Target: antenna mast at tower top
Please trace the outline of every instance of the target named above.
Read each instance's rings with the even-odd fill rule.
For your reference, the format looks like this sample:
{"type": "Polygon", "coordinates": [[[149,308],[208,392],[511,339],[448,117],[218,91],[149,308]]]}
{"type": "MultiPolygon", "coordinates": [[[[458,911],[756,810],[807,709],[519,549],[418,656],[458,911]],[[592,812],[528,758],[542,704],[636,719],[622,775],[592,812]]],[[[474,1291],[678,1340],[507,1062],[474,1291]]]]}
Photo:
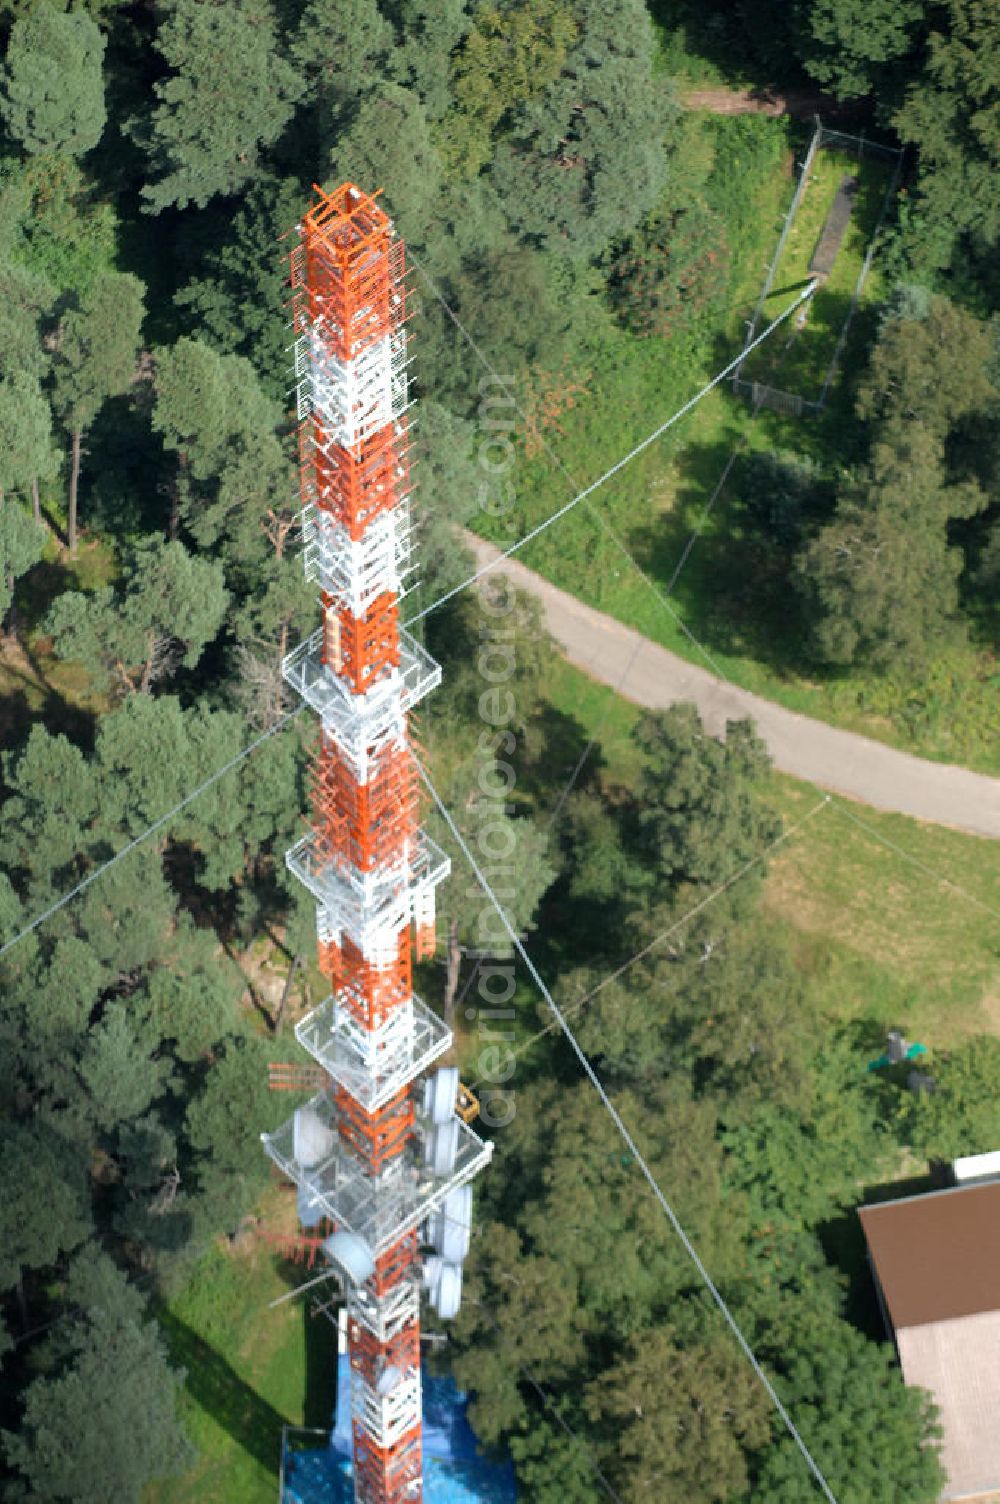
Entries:
{"type": "Polygon", "coordinates": [[[442,1318],[457,1314],[471,1222],[471,1180],[492,1154],[458,1113],[458,1071],[439,1068],[417,1092],[417,1080],[451,1047],[452,1033],[412,992],[412,962],[435,949],[435,888],[449,873],[449,861],[418,825],[417,779],[408,726],[409,711],[440,682],[440,669],[399,624],[399,598],[410,564],[404,253],[391,221],[374,199],[347,182],[331,194],[320,192],[303,220],[291,261],[306,575],[319,586],[322,626],[283,662],[284,678],[320,717],[320,736],[311,771],[312,829],[287,854],[287,865],[316,899],[320,967],[331,981],[331,995],[296,1026],[296,1037],[323,1072],[323,1086],[285,1125],[263,1139],[267,1154],[295,1181],[303,1226],[332,1225],[322,1249],[347,1284],[355,1497],[360,1504],[411,1504],[422,1499],[419,1298],[422,1283],[442,1318]]]}

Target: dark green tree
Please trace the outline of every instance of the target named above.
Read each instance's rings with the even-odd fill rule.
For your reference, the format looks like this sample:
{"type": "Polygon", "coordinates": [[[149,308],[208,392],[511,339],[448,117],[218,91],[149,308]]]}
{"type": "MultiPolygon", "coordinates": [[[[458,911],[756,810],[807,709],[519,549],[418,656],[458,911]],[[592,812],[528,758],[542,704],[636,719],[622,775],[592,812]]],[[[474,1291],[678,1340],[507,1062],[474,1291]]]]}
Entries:
{"type": "MultiPolygon", "coordinates": [[[[643,845],[657,879],[676,886],[693,884],[717,886],[763,852],[780,834],[781,820],[761,801],[759,789],[771,765],[766,749],[750,721],[728,722],[724,741],[706,734],[695,705],[681,703],[664,712],[646,713],[638,724],[635,736],[647,759],[639,791],[639,822],[643,845]]],[[[755,885],[741,885],[745,894],[755,885]]]]}
{"type": "Polygon", "coordinates": [[[929,1070],[935,1082],[933,1091],[916,1093],[908,1091],[901,1097],[899,1130],[904,1139],[920,1155],[932,1160],[949,1161],[963,1155],[988,1152],[1000,1141],[1000,1106],[996,1088],[1000,1077],[1000,1042],[991,1036],[973,1036],[933,1060],[929,1070]]]}
{"type": "Polygon", "coordinates": [[[628,234],[652,208],[666,175],[665,143],[676,112],[668,85],[651,74],[654,46],[651,22],[642,0],[616,0],[610,4],[579,0],[571,9],[581,31],[558,76],[539,97],[516,110],[507,137],[495,154],[491,174],[511,226],[522,236],[552,252],[587,259],[598,256],[612,241],[628,234]]]}
{"type": "Polygon", "coordinates": [[[59,458],[53,444],[51,409],[34,376],[25,371],[8,373],[0,382],[0,499],[9,491],[31,492],[34,522],[41,523],[39,481],[53,477],[58,470],[59,458]]]}
{"type": "Polygon", "coordinates": [[[695,1342],[687,1340],[669,1325],[657,1325],[632,1341],[624,1355],[592,1382],[585,1395],[585,1410],[616,1461],[611,1476],[630,1500],[683,1504],[696,1498],[710,1504],[722,1504],[742,1494],[748,1484],[747,1452],[762,1447],[770,1437],[770,1405],[764,1390],[727,1334],[720,1330],[695,1342]]]}
{"type": "MultiPolygon", "coordinates": [[[[787,451],[757,451],[746,455],[736,477],[744,526],[770,551],[780,551],[782,556],[801,546],[809,528],[833,510],[835,488],[819,463],[809,457],[787,451]]],[[[782,571],[782,591],[787,590],[787,578],[782,571]]]]}
{"type": "Polygon", "coordinates": [[[135,1022],[130,1007],[123,1001],[108,1006],[97,1025],[89,1033],[80,1055],[79,1074],[89,1113],[97,1130],[106,1132],[143,1117],[156,1097],[162,1093],[169,1074],[169,1062],[157,1051],[161,1042],[135,1022]]]}
{"type": "Polygon", "coordinates": [[[725,1105],[726,1183],[745,1193],[752,1208],[756,1228],[764,1234],[776,1224],[811,1229],[828,1220],[837,1209],[853,1209],[857,1203],[859,1185],[883,1171],[890,1175],[896,1150],[885,1134],[879,1098],[871,1078],[859,1069],[858,1050],[826,1027],[820,1028],[802,1004],[801,993],[797,999],[798,1031],[812,1045],[808,1095],[782,1102],[780,1092],[754,1103],[749,1114],[725,1105]]]}
{"type": "Polygon", "coordinates": [[[253,379],[248,362],[230,363],[203,340],[183,337],[173,346],[156,352],[155,399],[152,427],[162,435],[167,448],[177,453],[182,471],[189,468],[196,479],[215,477],[221,471],[230,440],[242,426],[233,411],[239,406],[238,372],[244,372],[253,379]]]}
{"type": "Polygon", "coordinates": [[[26,1272],[44,1268],[78,1246],[92,1231],[86,1169],[81,1157],[46,1121],[25,1124],[6,1122],[2,1134],[3,1152],[0,1168],[2,1183],[3,1251],[0,1260],[0,1288],[7,1290],[20,1285],[26,1272]]]}
{"type": "Polygon", "coordinates": [[[143,317],[143,287],[138,278],[129,273],[105,272],[76,300],[62,319],[53,367],[53,402],[71,437],[71,453],[68,519],[68,541],[71,554],[75,552],[77,544],[77,509],[83,435],[109,398],[125,392],[135,377],[140,330],[143,317]]]}
{"type": "Polygon", "coordinates": [[[375,0],[307,0],[290,43],[290,54],[307,86],[307,98],[312,109],[320,155],[329,151],[351,110],[392,72],[396,40],[393,28],[381,12],[375,0]]]}
{"type": "Polygon", "coordinates": [[[78,156],[95,146],[102,134],[106,119],[102,65],[106,42],[94,20],[81,11],[66,13],[48,2],[34,5],[11,29],[0,86],[0,114],[11,134],[29,154],[58,151],[78,156]]]}
{"type": "Polygon", "coordinates": [[[251,1122],[264,1129],[275,1126],[282,1112],[268,1088],[267,1064],[270,1054],[268,1043],[256,1036],[232,1039],[213,1065],[203,1090],[191,1104],[186,1115],[186,1135],[194,1155],[194,1169],[202,1199],[200,1210],[206,1232],[234,1231],[241,1216],[251,1208],[269,1179],[268,1162],[261,1149],[258,1136],[245,1133],[245,1125],[251,1122]]]}
{"type": "MultiPolygon", "coordinates": [[[[617,1359],[622,1360],[621,1385],[626,1385],[625,1352],[638,1348],[668,1309],[686,1334],[681,1345],[702,1346],[705,1340],[683,1316],[696,1275],[615,1127],[588,1083],[582,1082],[561,1094],[559,1114],[550,1112],[548,1083],[518,1091],[518,1115],[500,1138],[505,1182],[498,1190],[507,1224],[488,1224],[470,1254],[467,1295],[456,1328],[456,1377],[474,1391],[472,1422],[485,1441],[508,1440],[522,1474],[531,1479],[533,1498],[587,1500],[594,1496],[594,1462],[606,1474],[621,1469],[620,1428],[609,1417],[607,1434],[595,1424],[588,1403],[617,1359]],[[551,1435],[550,1405],[541,1410],[528,1371],[585,1445],[554,1448],[547,1458],[540,1438],[551,1435]],[[571,1449],[570,1492],[555,1471],[571,1449]]],[[[710,1105],[693,1103],[683,1081],[657,1084],[643,1100],[624,1092],[614,1099],[661,1184],[667,1185],[681,1221],[698,1246],[711,1249],[713,1274],[724,1281],[740,1267],[741,1198],[720,1199],[721,1154],[714,1141],[715,1115],[710,1105]]],[[[678,1382],[670,1397],[676,1413],[690,1414],[711,1359],[699,1373],[699,1363],[675,1364],[678,1382]]],[[[637,1429],[633,1471],[638,1479],[642,1468],[637,1429]]]]}
{"type": "Polygon", "coordinates": [[[184,1063],[191,1064],[213,1051],[230,1031],[245,984],[241,972],[226,956],[213,930],[197,928],[187,915],[180,915],[169,946],[149,975],[145,990],[145,1007],[156,1038],[170,1042],[173,1053],[184,1063]]]}
{"type": "Polygon", "coordinates": [[[82,751],[63,735],[52,735],[40,724],[34,725],[22,746],[3,755],[4,779],[9,792],[0,839],[3,869],[19,883],[25,883],[33,900],[70,886],[88,856],[105,852],[104,835],[93,821],[98,807],[95,776],[82,751]]]}
{"type": "Polygon", "coordinates": [[[154,86],[156,102],[150,119],[136,126],[136,133],[148,151],[153,181],[142,192],[148,212],[157,213],[168,207],[203,206],[218,194],[233,195],[256,176],[261,151],[274,144],[289,120],[302,88],[296,69],[280,55],[274,11],[266,0],[239,0],[220,6],[209,0],[171,0],[157,35],[157,47],[173,74],[154,86]]]}
{"type": "Polygon", "coordinates": [[[492,156],[494,131],[511,112],[542,93],[556,79],[577,36],[577,25],[567,0],[524,0],[502,6],[483,4],[476,9],[474,22],[453,65],[452,93],[455,104],[440,128],[441,147],[448,165],[464,176],[476,175],[492,156]]]}
{"type": "Polygon", "coordinates": [[[987,604],[987,620],[991,625],[995,641],[1000,639],[1000,519],[995,519],[990,522],[972,578],[973,586],[976,592],[987,604]]]}
{"type": "Polygon", "coordinates": [[[973,516],[986,502],[974,481],[948,485],[942,460],[942,446],[927,429],[913,422],[896,441],[877,444],[867,473],[844,491],[832,520],[816,533],[797,560],[798,578],[817,656],[834,666],[863,661],[885,670],[895,663],[918,665],[965,632],[959,616],[958,580],[964,563],[960,549],[949,545],[946,527],[950,519],[973,516]]]}
{"type": "MultiPolygon", "coordinates": [[[[902,1498],[913,1504],[931,1504],[939,1498],[944,1476],[935,1442],[940,1435],[933,1406],[925,1392],[902,1384],[891,1346],[870,1341],[844,1320],[808,1318],[800,1307],[793,1342],[772,1353],[766,1344],[762,1355],[781,1369],[778,1389],[809,1449],[821,1462],[825,1475],[841,1504],[894,1504],[902,1498]]],[[[752,1495],[779,1504],[801,1504],[804,1486],[802,1457],[792,1438],[781,1432],[763,1455],[753,1478],[752,1495]]]]}
{"type": "Polygon", "coordinates": [[[46,1504],[104,1504],[110,1495],[126,1504],[137,1504],[148,1482],[177,1473],[192,1462],[192,1452],[174,1411],[181,1376],[170,1368],[158,1327],[142,1310],[142,1301],[106,1257],[89,1255],[71,1272],[66,1289],[68,1299],[83,1306],[83,1312],[62,1323],[45,1342],[48,1372],[33,1380],[26,1391],[24,1413],[18,1432],[2,1434],[7,1461],[28,1485],[31,1498],[46,1504]]]}
{"type": "Polygon", "coordinates": [[[619,977],[608,978],[606,970],[583,967],[567,972],[558,981],[558,1000],[572,1014],[578,1039],[606,1075],[638,1082],[681,1071],[697,1093],[726,1101],[732,1121],[762,1113],[766,1102],[804,1107],[810,1096],[816,1039],[809,1024],[802,981],[779,937],[735,921],[724,903],[715,903],[689,923],[661,905],[621,926],[631,952],[649,947],[649,953],[619,977]]]}
{"type": "Polygon", "coordinates": [[[857,0],[813,0],[804,8],[802,54],[805,69],[839,99],[851,99],[875,92],[883,105],[900,96],[910,56],[925,32],[931,8],[926,0],[877,0],[859,4],[857,0]]]}
{"type": "Polygon", "coordinates": [[[482,471],[477,468],[473,451],[474,435],[473,425],[438,402],[426,398],[416,405],[411,439],[419,482],[415,488],[413,514],[416,544],[420,561],[420,601],[429,603],[471,575],[470,555],[461,542],[456,529],[469,525],[489,489],[482,471]]]}
{"type": "Polygon", "coordinates": [[[41,558],[45,541],[45,531],[20,505],[8,498],[0,502],[0,622],[7,622],[13,603],[15,582],[41,558]]]}
{"type": "Polygon", "coordinates": [[[242,355],[252,363],[271,398],[284,399],[290,378],[286,300],[288,273],[287,261],[275,251],[280,237],[288,232],[302,213],[304,194],[297,182],[262,180],[251,186],[225,233],[214,239],[201,260],[197,275],[183,287],[174,300],[196,327],[200,339],[207,340],[221,353],[242,355]]]}
{"type": "Polygon", "coordinates": [[[400,43],[395,62],[401,81],[414,90],[423,103],[429,120],[440,121],[453,104],[449,62],[472,25],[472,0],[395,0],[384,8],[391,13],[400,34],[400,43]]]}
{"type": "MultiPolygon", "coordinates": [[[[59,293],[59,310],[64,310],[74,297],[87,293],[94,281],[116,264],[119,221],[113,202],[95,190],[94,180],[83,170],[78,159],[59,153],[42,153],[19,164],[7,161],[0,176],[0,243],[13,266],[1,273],[5,293],[22,302],[22,309],[36,322],[39,315],[46,316],[45,351],[36,352],[26,370],[35,368],[39,353],[45,368],[53,341],[46,320],[59,293]]],[[[12,309],[5,309],[4,320],[11,319],[12,309]]]]}
{"type": "Polygon", "coordinates": [[[431,136],[423,106],[415,93],[398,85],[385,82],[363,101],[345,132],[338,135],[330,157],[330,173],[336,182],[346,179],[385,190],[387,206],[407,242],[422,249],[440,216],[443,166],[431,136]]]}
{"type": "Polygon", "coordinates": [[[980,461],[970,427],[990,410],[996,394],[990,377],[993,343],[986,326],[944,298],[905,295],[889,304],[866,373],[858,387],[857,412],[869,425],[869,463],[844,481],[832,518],[812,535],[795,562],[797,582],[817,657],[836,666],[863,660],[885,670],[894,663],[919,664],[965,632],[959,613],[958,581],[966,560],[952,541],[951,526],[982,511],[989,500],[974,477],[980,461]]]}
{"type": "Polygon", "coordinates": [[[666,337],[701,313],[715,309],[728,286],[730,256],[723,219],[708,206],[695,204],[684,209],[656,212],[639,228],[613,261],[609,286],[611,302],[622,323],[637,334],[666,337]]]}
{"type": "Polygon", "coordinates": [[[990,326],[943,296],[929,296],[922,304],[909,298],[890,304],[857,391],[857,413],[864,421],[878,424],[879,438],[906,430],[909,425],[917,424],[943,443],[961,423],[985,410],[997,394],[989,375],[993,364],[995,338],[990,326]]]}
{"type": "MultiPolygon", "coordinates": [[[[457,813],[456,824],[494,889],[502,884],[494,873],[492,880],[490,851],[503,852],[503,908],[509,923],[520,937],[532,930],[540,901],[557,874],[549,854],[549,839],[540,824],[525,816],[518,817],[506,812],[503,791],[508,773],[499,770],[495,758],[480,756],[461,766],[443,797],[449,808],[457,813]]],[[[441,919],[446,941],[445,1019],[451,1027],[463,955],[470,954],[500,959],[513,955],[513,947],[490,901],[479,887],[461,851],[445,824],[436,814],[430,818],[434,836],[451,857],[453,870],[466,874],[462,881],[450,884],[441,895],[441,919]]]]}
{"type": "Polygon", "coordinates": [[[49,369],[49,356],[43,345],[43,328],[55,300],[55,292],[45,278],[16,262],[0,263],[0,375],[6,378],[15,374],[31,377],[40,382],[49,369]]]}
{"type": "Polygon", "coordinates": [[[249,362],[238,356],[220,356],[201,341],[184,338],[158,357],[154,425],[179,460],[173,517],[183,516],[199,547],[217,551],[235,600],[229,623],[235,636],[242,695],[256,724],[271,725],[283,709],[284,695],[280,669],[293,630],[304,628],[314,616],[314,600],[302,577],[301,562],[292,546],[299,520],[299,507],[291,462],[279,432],[283,414],[262,389],[249,362]]]}
{"type": "Polygon", "coordinates": [[[923,70],[912,77],[903,103],[892,119],[901,138],[918,149],[917,201],[904,227],[904,246],[914,267],[925,272],[948,267],[961,240],[967,237],[987,254],[1000,237],[1000,207],[991,188],[1000,165],[1000,129],[995,102],[1000,79],[1000,40],[992,0],[949,0],[935,8],[923,70]]]}

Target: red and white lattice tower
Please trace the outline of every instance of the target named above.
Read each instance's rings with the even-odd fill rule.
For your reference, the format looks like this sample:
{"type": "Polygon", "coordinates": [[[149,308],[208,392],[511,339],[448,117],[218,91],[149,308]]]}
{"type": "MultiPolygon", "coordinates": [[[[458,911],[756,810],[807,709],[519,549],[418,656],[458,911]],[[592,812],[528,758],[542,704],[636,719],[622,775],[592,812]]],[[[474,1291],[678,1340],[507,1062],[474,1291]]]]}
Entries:
{"type": "Polygon", "coordinates": [[[404,254],[390,219],[373,198],[347,183],[332,194],[320,193],[302,223],[291,260],[306,574],[318,585],[323,625],[284,662],[285,679],[320,717],[320,735],[312,770],[312,827],[287,855],[288,866],[316,899],[320,966],[331,982],[331,995],[296,1026],[296,1037],[323,1072],[325,1084],[283,1127],[263,1138],[267,1153],[296,1182],[303,1225],[333,1224],[324,1252],[345,1280],[351,1370],[355,1497],[366,1504],[397,1504],[422,1498],[419,1296],[423,1284],[442,1317],[456,1312],[470,1223],[471,1179],[491,1154],[457,1111],[458,1072],[441,1068],[416,1091],[417,1080],[451,1045],[450,1031],[412,992],[412,962],[435,948],[435,888],[448,874],[449,862],[418,825],[417,784],[407,714],[440,680],[440,669],[399,625],[399,600],[410,557],[404,254]]]}

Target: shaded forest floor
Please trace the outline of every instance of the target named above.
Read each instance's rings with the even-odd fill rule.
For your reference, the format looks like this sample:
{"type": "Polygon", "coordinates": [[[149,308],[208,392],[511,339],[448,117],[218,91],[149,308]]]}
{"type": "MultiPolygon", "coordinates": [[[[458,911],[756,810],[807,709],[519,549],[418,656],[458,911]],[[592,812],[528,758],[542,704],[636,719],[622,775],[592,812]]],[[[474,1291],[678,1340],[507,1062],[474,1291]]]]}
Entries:
{"type": "Polygon", "coordinates": [[[817,90],[775,90],[755,88],[738,89],[721,85],[710,86],[694,86],[681,89],[681,100],[686,109],[706,111],[720,115],[759,114],[772,117],[787,116],[798,119],[812,120],[817,114],[826,120],[844,124],[864,117],[869,108],[868,101],[838,101],[817,90]]]}

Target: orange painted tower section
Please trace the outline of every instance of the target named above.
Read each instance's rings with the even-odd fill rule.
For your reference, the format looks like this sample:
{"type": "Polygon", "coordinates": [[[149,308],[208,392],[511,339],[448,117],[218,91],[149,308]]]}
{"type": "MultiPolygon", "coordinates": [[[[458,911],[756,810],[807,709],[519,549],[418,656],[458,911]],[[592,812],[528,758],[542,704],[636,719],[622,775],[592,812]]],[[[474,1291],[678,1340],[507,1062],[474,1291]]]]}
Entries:
{"type": "Polygon", "coordinates": [[[319,962],[332,991],[295,1029],[323,1085],[264,1145],[273,1160],[297,1183],[302,1225],[333,1224],[321,1250],[344,1283],[350,1353],[355,1495],[360,1504],[401,1504],[422,1499],[420,1334],[419,1309],[422,1287],[443,1318],[457,1313],[471,1221],[471,1180],[491,1154],[457,1110],[459,1085],[454,1068],[426,1072],[452,1044],[449,1030],[413,993],[412,962],[434,952],[434,889],[448,875],[449,861],[421,829],[408,713],[440,680],[440,669],[401,626],[399,604],[410,569],[405,256],[391,221],[374,198],[348,182],[329,195],[320,191],[303,219],[291,260],[305,569],[318,591],[321,625],[284,663],[285,679],[320,717],[319,737],[311,771],[311,828],[287,855],[288,866],[316,898],[319,962]]]}

